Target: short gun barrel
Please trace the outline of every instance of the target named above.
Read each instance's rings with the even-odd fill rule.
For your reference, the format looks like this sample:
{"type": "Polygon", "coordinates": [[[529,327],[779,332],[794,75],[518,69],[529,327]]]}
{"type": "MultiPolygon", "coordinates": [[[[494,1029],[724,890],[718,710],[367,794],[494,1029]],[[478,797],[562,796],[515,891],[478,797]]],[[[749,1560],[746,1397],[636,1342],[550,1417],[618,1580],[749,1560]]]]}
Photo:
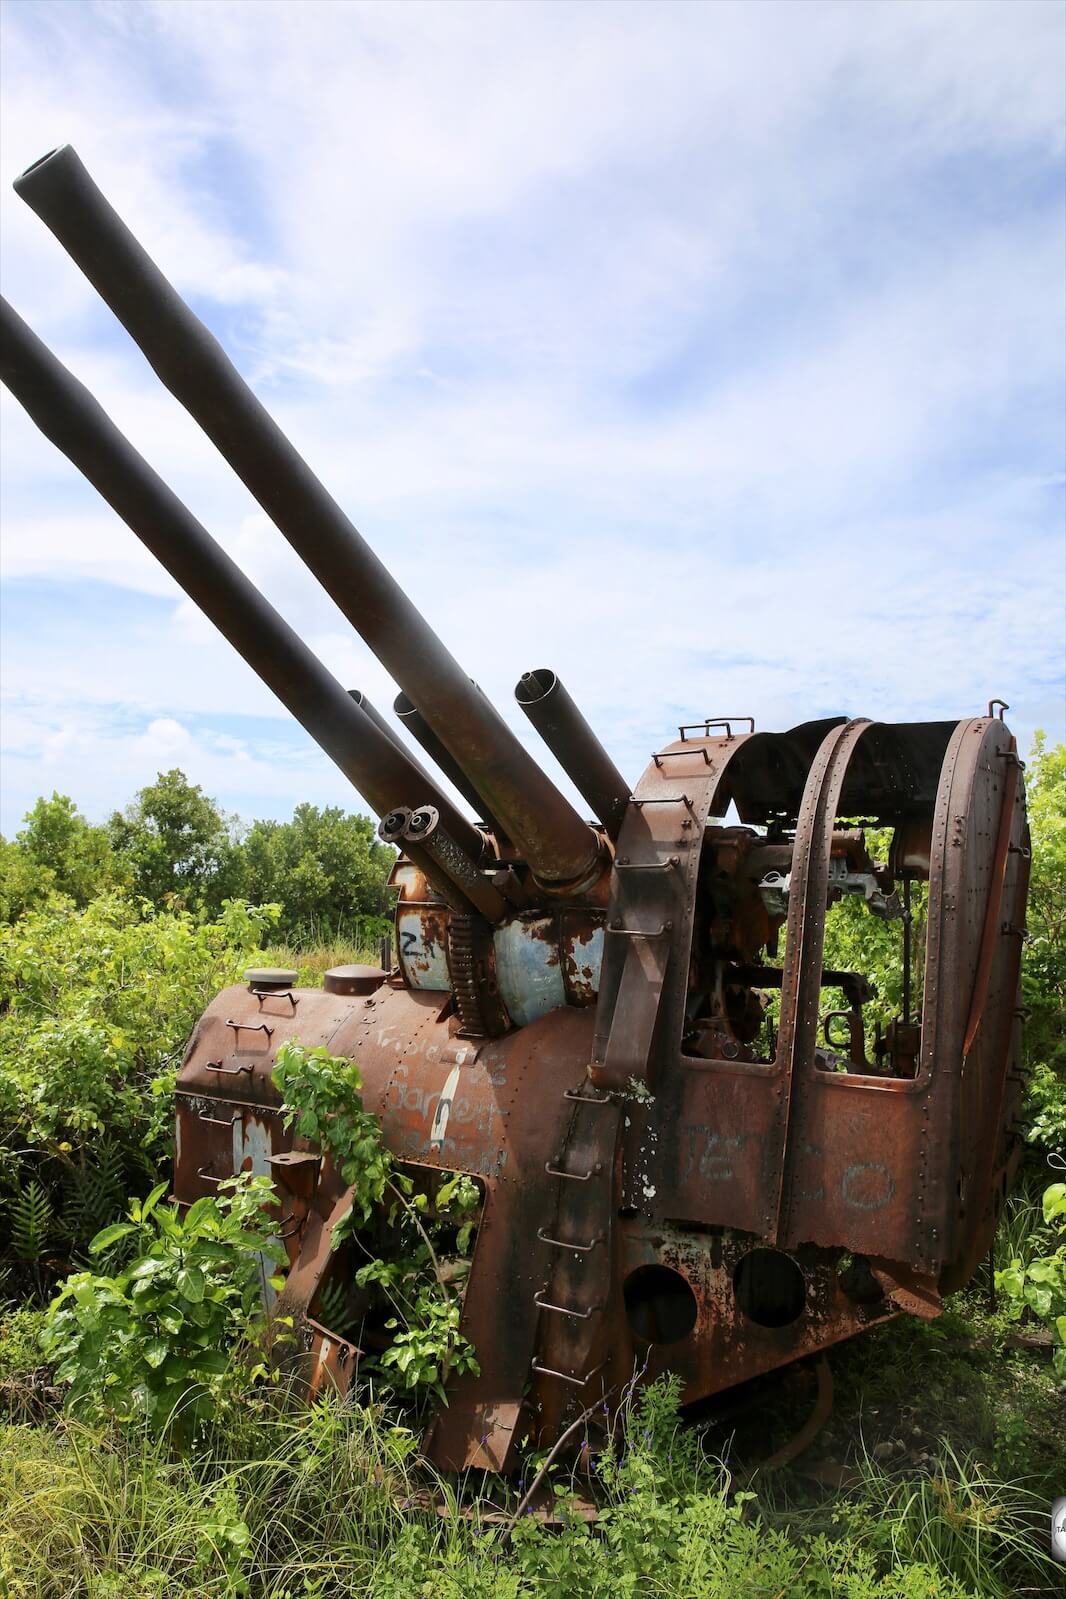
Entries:
{"type": "MultiPolygon", "coordinates": [[[[428,778],[358,705],[116,427],[89,391],[67,370],[5,300],[0,300],[0,376],[45,436],[72,461],[320,745],[380,816],[398,804],[425,804],[428,778]]],[[[482,838],[439,791],[431,797],[455,839],[477,859],[482,838]]]]}
{"type": "Polygon", "coordinates": [[[239,375],[219,344],[181,299],[99,191],[71,146],[48,153],[15,181],[16,191],[45,221],[138,344],[164,384],[190,412],[453,755],[537,875],[548,884],[564,884],[586,879],[597,866],[598,840],[442,644],[415,607],[239,375]]]}
{"type": "Polygon", "coordinates": [[[515,694],[520,706],[612,839],[616,838],[626,811],[630,789],[577,706],[554,672],[543,668],[525,672],[516,687],[515,694]]]}

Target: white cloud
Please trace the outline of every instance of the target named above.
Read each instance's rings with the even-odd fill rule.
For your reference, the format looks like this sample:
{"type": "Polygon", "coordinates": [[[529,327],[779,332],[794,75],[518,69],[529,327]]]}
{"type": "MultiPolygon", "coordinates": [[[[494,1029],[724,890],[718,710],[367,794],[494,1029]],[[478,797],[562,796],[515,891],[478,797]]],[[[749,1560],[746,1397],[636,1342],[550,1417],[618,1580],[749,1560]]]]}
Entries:
{"type": "MultiPolygon", "coordinates": [[[[1047,5],[471,5],[231,4],[7,6],[2,26],[6,173],[68,139],[164,270],[219,331],[270,407],[459,657],[535,747],[510,698],[527,665],[554,665],[631,774],[678,716],[750,709],[767,726],[839,706],[896,717],[965,714],[1002,691],[1024,729],[1062,713],[1063,12],[1047,5]]],[[[22,581],[98,580],[144,598],[121,624],[93,634],[91,587],[71,623],[4,629],[5,740],[28,783],[37,760],[74,792],[148,780],[154,742],[181,732],[208,785],[287,803],[268,758],[213,742],[189,718],[275,715],[275,702],[5,395],[0,412],[4,478],[3,577],[22,581]]],[[[167,395],[54,240],[7,188],[0,203],[5,292],[335,672],[387,710],[395,688],[180,407],[167,395]]]]}

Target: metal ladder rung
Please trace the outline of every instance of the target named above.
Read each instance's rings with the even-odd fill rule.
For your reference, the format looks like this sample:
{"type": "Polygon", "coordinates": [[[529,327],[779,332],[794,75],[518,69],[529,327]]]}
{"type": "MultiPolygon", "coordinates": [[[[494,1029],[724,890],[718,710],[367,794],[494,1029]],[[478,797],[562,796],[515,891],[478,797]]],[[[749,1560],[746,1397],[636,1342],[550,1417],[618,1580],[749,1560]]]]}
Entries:
{"type": "Polygon", "coordinates": [[[614,1100],[611,1094],[598,1095],[594,1094],[584,1094],[574,1089],[564,1090],[563,1098],[576,1103],[600,1107],[614,1104],[614,1100]]]}
{"type": "Polygon", "coordinates": [[[573,1241],[562,1240],[549,1236],[544,1229],[538,1229],[537,1238],[541,1241],[551,1246],[584,1254],[589,1252],[605,1239],[602,1231],[593,1237],[589,1242],[584,1244],[573,1241]]]}
{"type": "Polygon", "coordinates": [[[667,797],[652,797],[644,798],[630,797],[628,803],[640,808],[648,805],[677,804],[682,804],[695,816],[695,810],[689,796],[682,794],[681,796],[667,797]]]}
{"type": "Polygon", "coordinates": [[[598,1162],[588,1171],[584,1173],[570,1172],[554,1165],[550,1161],[545,1163],[545,1173],[559,1178],[581,1182],[586,1182],[602,1171],[602,1163],[598,1162]]]}
{"type": "Polygon", "coordinates": [[[541,1294],[547,1290],[543,1290],[539,1293],[534,1295],[534,1304],[540,1309],[564,1315],[575,1319],[586,1320],[603,1308],[602,1302],[597,1302],[584,1311],[554,1304],[542,1298],[541,1294]]]}
{"type": "Polygon", "coordinates": [[[647,871],[672,871],[680,868],[680,856],[672,855],[664,862],[633,863],[616,859],[614,863],[615,870],[628,872],[647,871]]]}
{"type": "Polygon", "coordinates": [[[265,1022],[261,1022],[257,1024],[247,1023],[227,1019],[224,1024],[239,1036],[239,1032],[243,1030],[251,1032],[263,1032],[269,1040],[273,1035],[275,1029],[265,1022]]]}

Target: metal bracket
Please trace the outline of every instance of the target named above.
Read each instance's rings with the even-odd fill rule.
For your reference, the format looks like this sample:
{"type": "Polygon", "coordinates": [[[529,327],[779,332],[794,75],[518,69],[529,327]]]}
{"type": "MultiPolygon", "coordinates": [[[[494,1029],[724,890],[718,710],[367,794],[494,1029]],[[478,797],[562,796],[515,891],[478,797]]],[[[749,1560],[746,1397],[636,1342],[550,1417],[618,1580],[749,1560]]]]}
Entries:
{"type": "Polygon", "coordinates": [[[711,767],[712,763],[705,746],[700,745],[697,750],[689,751],[684,750],[672,751],[653,752],[653,760],[657,768],[661,769],[663,761],[668,758],[687,757],[697,753],[701,754],[706,765],[711,767]]]}
{"type": "Polygon", "coordinates": [[[201,1112],[197,1114],[199,1121],[213,1125],[220,1125],[232,1128],[234,1124],[242,1120],[243,1113],[237,1113],[228,1119],[212,1117],[201,1112]]]}
{"type": "Polygon", "coordinates": [[[244,1073],[252,1074],[253,1069],[252,1064],[242,1064],[235,1066],[224,1066],[221,1062],[209,1061],[205,1063],[205,1069],[227,1075],[238,1075],[244,1073]]]}
{"type": "Polygon", "coordinates": [[[285,991],[257,988],[250,985],[249,992],[256,997],[259,1011],[263,1010],[263,1002],[266,998],[285,999],[290,1001],[294,1014],[300,1000],[291,989],[285,991]]]}
{"type": "Polygon", "coordinates": [[[272,1037],[274,1029],[265,1022],[254,1024],[243,1023],[227,1019],[225,1025],[234,1030],[238,1037],[241,1030],[246,1030],[252,1032],[264,1032],[268,1039],[272,1037]]]}
{"type": "Polygon", "coordinates": [[[702,721],[679,725],[679,735],[682,741],[686,740],[687,731],[692,728],[703,728],[705,737],[711,736],[708,731],[712,727],[725,727],[727,740],[733,738],[732,722],[747,723],[750,733],[755,734],[755,721],[753,717],[747,716],[735,716],[724,718],[709,718],[702,721]]]}

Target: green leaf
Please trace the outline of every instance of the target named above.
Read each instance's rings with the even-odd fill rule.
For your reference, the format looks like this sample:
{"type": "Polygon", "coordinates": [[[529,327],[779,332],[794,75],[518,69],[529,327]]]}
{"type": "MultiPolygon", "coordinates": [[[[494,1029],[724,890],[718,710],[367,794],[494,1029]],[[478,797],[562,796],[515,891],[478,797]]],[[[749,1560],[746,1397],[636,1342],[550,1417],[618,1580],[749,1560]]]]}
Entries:
{"type": "Polygon", "coordinates": [[[205,1280],[202,1270],[194,1266],[188,1266],[179,1270],[176,1281],[177,1290],[191,1304],[198,1304],[203,1301],[205,1290],[205,1280]]]}
{"type": "Polygon", "coordinates": [[[1031,1309],[1043,1320],[1050,1315],[1052,1304],[1052,1295],[1050,1290],[1033,1285],[1027,1288],[1025,1298],[1031,1309]]]}
{"type": "Polygon", "coordinates": [[[1043,1219],[1048,1224],[1060,1217],[1066,1219],[1066,1183],[1056,1183],[1049,1186],[1044,1192],[1042,1201],[1043,1219]]]}
{"type": "Polygon", "coordinates": [[[89,1253],[98,1254],[110,1247],[120,1239],[128,1235],[136,1230],[133,1224],[128,1222],[118,1222],[104,1228],[94,1236],[89,1245],[89,1253]]]}
{"type": "Polygon", "coordinates": [[[184,1230],[189,1233],[195,1233],[205,1217],[217,1209],[216,1202],[213,1196],[207,1195],[195,1201],[186,1214],[184,1220],[184,1230]]]}
{"type": "Polygon", "coordinates": [[[169,1345],[162,1337],[148,1341],[144,1346],[143,1351],[144,1357],[150,1367],[154,1369],[162,1365],[169,1352],[169,1345]]]}
{"type": "Polygon", "coordinates": [[[191,1364],[191,1369],[199,1376],[210,1376],[223,1374],[228,1368],[230,1363],[230,1357],[224,1352],[220,1350],[211,1350],[197,1354],[191,1364]]]}
{"type": "Polygon", "coordinates": [[[165,1179],[154,1187],[143,1203],[141,1214],[141,1221],[147,1220],[156,1207],[160,1199],[169,1187],[169,1179],[165,1179]]]}

